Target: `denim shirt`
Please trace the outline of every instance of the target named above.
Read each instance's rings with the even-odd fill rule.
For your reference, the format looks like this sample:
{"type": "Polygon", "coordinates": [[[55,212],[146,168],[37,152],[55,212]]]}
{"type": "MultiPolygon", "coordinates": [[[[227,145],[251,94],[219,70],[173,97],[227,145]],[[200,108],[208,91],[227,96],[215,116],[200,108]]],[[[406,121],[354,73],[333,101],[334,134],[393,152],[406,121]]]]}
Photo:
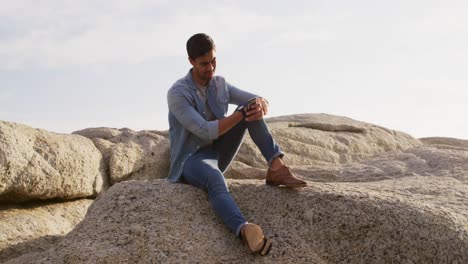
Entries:
{"type": "Polygon", "coordinates": [[[217,119],[210,122],[206,120],[206,113],[205,104],[198,95],[196,86],[192,76],[192,70],[189,70],[188,74],[174,83],[167,93],[167,97],[169,112],[168,116],[169,126],[170,148],[170,168],[168,180],[172,182],[177,182],[181,177],[185,160],[202,146],[210,143],[219,137],[218,124],[218,120],[226,117],[229,103],[238,105],[246,103],[250,99],[258,96],[241,90],[226,82],[224,78],[220,76],[216,76],[210,81],[207,91],[207,99],[209,107],[217,119]]]}

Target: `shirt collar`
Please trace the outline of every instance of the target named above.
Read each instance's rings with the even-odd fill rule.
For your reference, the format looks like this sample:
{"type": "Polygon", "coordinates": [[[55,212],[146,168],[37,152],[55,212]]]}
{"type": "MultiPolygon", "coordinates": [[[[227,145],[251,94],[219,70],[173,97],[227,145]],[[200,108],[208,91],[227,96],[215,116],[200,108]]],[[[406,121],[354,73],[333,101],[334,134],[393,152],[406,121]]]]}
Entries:
{"type": "MultiPolygon", "coordinates": [[[[188,72],[186,76],[187,83],[188,83],[191,89],[197,90],[197,87],[194,80],[193,81],[192,73],[192,69],[194,68],[191,68],[188,72]]],[[[213,80],[214,79],[210,80],[209,85],[208,83],[208,88],[210,88],[213,84],[213,80]]]]}

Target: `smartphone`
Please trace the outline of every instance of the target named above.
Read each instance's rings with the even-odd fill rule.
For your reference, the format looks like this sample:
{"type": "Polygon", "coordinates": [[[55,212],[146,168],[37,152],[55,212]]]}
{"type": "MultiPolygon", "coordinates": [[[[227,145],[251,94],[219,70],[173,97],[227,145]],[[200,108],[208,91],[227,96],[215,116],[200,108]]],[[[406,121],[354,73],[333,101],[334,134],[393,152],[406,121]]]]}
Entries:
{"type": "Polygon", "coordinates": [[[258,98],[253,98],[249,100],[247,104],[247,108],[249,111],[256,102],[256,99],[258,98]]]}

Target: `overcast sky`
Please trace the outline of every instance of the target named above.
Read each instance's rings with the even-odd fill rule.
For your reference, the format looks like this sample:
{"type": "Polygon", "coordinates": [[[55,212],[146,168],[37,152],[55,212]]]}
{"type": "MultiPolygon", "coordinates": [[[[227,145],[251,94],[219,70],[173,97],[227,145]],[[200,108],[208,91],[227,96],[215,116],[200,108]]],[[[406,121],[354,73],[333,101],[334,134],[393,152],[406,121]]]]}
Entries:
{"type": "Polygon", "coordinates": [[[223,1],[131,0],[125,1],[73,0],[0,0],[0,120],[17,122],[51,131],[67,133],[89,127],[107,127],[160,130],[168,130],[166,93],[169,87],[190,70],[185,48],[186,40],[195,33],[204,32],[212,36],[217,46],[217,73],[239,88],[261,95],[270,101],[271,116],[299,113],[326,113],[340,115],[406,132],[416,137],[437,136],[468,138],[468,1],[460,0],[329,1],[223,1]]]}

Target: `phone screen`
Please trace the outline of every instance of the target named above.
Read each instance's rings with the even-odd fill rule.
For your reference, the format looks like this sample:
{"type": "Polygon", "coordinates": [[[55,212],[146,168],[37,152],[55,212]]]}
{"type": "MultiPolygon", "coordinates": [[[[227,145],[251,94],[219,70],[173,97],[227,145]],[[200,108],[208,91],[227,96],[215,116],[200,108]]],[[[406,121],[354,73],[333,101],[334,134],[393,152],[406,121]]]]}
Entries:
{"type": "Polygon", "coordinates": [[[248,106],[246,107],[250,110],[252,108],[253,104],[257,103],[256,102],[256,98],[253,98],[248,101],[248,106]]]}

